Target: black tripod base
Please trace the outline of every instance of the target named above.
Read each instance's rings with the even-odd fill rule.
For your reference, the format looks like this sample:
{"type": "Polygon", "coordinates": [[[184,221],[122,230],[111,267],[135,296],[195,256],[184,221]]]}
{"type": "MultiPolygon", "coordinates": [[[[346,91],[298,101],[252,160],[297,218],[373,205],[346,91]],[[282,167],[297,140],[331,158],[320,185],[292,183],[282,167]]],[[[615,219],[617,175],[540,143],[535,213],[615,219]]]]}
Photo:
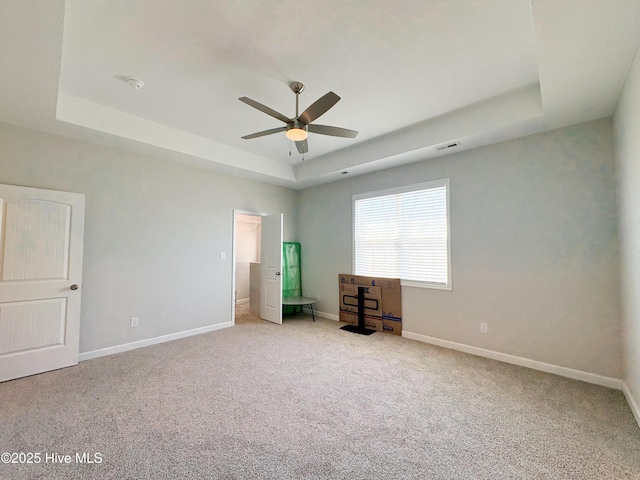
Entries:
{"type": "Polygon", "coordinates": [[[367,328],[362,328],[356,325],[345,325],[340,328],[340,329],[353,333],[355,333],[363,335],[370,335],[376,332],[374,331],[376,330],[365,329],[367,328]]]}

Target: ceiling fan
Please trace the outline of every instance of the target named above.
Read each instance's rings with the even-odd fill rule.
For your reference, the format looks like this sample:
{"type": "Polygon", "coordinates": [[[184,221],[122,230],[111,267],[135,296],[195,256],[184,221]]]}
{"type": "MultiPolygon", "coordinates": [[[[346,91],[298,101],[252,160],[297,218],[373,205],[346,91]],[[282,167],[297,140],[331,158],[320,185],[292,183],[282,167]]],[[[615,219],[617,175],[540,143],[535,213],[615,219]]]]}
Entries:
{"type": "Polygon", "coordinates": [[[333,92],[329,92],[323,96],[306,109],[302,114],[298,115],[299,95],[304,89],[304,85],[299,82],[294,82],[289,85],[296,96],[296,117],[290,118],[258,102],[247,97],[240,97],[239,100],[285,123],[285,126],[262,131],[241,137],[245,139],[251,139],[281,132],[285,132],[287,137],[295,142],[298,152],[302,154],[309,152],[307,140],[308,132],[346,138],[355,138],[358,132],[353,130],[331,126],[312,124],[315,120],[325,113],[339,101],[340,97],[333,92]]]}

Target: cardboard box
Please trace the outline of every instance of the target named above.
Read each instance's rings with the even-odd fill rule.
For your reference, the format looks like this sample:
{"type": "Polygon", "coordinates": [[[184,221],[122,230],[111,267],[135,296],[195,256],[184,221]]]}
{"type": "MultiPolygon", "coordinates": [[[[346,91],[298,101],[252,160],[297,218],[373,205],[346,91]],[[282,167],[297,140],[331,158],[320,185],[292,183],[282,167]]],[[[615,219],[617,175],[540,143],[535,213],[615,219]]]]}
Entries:
{"type": "Polygon", "coordinates": [[[382,331],[386,333],[390,333],[396,335],[401,335],[402,329],[402,322],[393,320],[386,320],[381,320],[382,326],[382,331]]]}
{"type": "MultiPolygon", "coordinates": [[[[383,321],[380,317],[376,317],[365,315],[364,322],[364,326],[368,329],[383,332],[383,321]]],[[[358,317],[357,313],[352,313],[341,311],[340,314],[340,321],[352,325],[358,325],[358,317]]]]}
{"type": "MultiPolygon", "coordinates": [[[[381,288],[374,286],[365,286],[364,301],[365,315],[368,315],[380,317],[382,316],[382,307],[381,288]]],[[[358,285],[350,284],[340,284],[340,310],[342,311],[358,313],[358,285]]]]}
{"type": "Polygon", "coordinates": [[[368,328],[401,336],[402,324],[401,293],[401,286],[400,279],[370,277],[340,274],[339,279],[340,303],[340,320],[357,326],[357,298],[358,286],[366,286],[365,299],[365,322],[369,321],[372,326],[368,328]],[[378,300],[378,305],[374,304],[378,300]]]}

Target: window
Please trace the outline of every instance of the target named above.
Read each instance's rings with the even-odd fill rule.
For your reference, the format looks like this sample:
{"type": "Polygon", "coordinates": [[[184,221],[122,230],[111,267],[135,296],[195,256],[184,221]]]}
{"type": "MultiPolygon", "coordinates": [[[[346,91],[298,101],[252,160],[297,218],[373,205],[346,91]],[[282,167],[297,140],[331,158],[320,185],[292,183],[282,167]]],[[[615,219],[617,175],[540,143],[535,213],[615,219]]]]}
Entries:
{"type": "Polygon", "coordinates": [[[353,196],[354,241],[353,248],[354,275],[401,278],[402,285],[446,289],[451,290],[449,220],[449,179],[440,180],[353,196]]]}

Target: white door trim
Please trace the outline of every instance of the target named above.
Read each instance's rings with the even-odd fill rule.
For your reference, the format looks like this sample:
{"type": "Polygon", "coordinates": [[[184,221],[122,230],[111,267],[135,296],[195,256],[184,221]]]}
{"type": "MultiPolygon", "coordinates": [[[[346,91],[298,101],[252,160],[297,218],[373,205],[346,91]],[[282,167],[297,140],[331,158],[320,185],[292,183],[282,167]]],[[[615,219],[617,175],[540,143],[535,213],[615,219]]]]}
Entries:
{"type": "Polygon", "coordinates": [[[235,325],[235,296],[236,274],[236,230],[237,216],[242,215],[256,216],[263,217],[268,214],[252,211],[235,209],[233,210],[232,227],[232,256],[231,300],[231,320],[230,318],[231,325],[235,325]]]}

